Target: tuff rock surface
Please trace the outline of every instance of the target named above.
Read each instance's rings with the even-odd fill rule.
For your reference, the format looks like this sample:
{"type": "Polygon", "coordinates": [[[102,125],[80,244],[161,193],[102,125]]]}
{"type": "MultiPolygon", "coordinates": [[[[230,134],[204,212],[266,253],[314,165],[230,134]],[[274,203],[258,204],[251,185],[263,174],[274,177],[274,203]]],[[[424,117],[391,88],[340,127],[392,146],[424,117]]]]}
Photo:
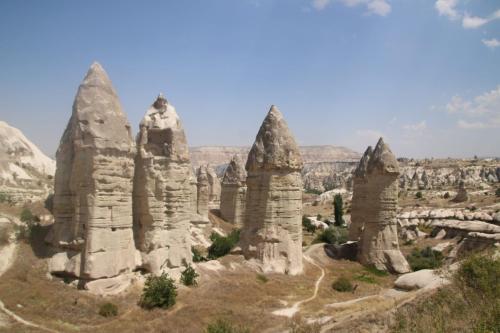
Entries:
{"type": "Polygon", "coordinates": [[[303,164],[299,149],[281,113],[276,107],[272,106],[261,126],[247,159],[246,168],[248,174],[247,181],[247,196],[245,221],[241,236],[241,247],[246,259],[256,258],[264,272],[270,272],[287,273],[293,275],[302,273],[303,269],[302,260],[302,229],[301,225],[302,207],[302,184],[300,172],[303,164]]]}
{"type": "Polygon", "coordinates": [[[209,202],[210,190],[210,186],[208,176],[207,165],[203,165],[198,168],[197,173],[197,212],[202,218],[208,219],[209,202]]]}
{"type": "Polygon", "coordinates": [[[234,155],[225,171],[222,183],[220,206],[221,215],[224,219],[240,228],[243,226],[245,214],[246,192],[247,192],[246,179],[247,176],[245,168],[241,159],[238,155],[234,155]]]}
{"type": "Polygon", "coordinates": [[[364,153],[356,169],[353,174],[353,191],[351,215],[351,223],[349,229],[349,241],[358,241],[361,236],[363,226],[365,207],[368,203],[368,186],[367,171],[368,163],[373,152],[372,146],[369,146],[364,153]]]}
{"type": "Polygon", "coordinates": [[[210,209],[218,209],[220,205],[221,187],[221,183],[214,169],[209,165],[207,165],[206,168],[207,175],[208,181],[209,186],[208,205],[210,209]]]}
{"type": "Polygon", "coordinates": [[[166,270],[185,266],[191,262],[190,221],[192,214],[192,189],[191,178],[192,174],[187,142],[183,127],[174,107],[162,96],[161,94],[147,111],[140,124],[140,129],[137,139],[137,152],[135,164],[134,190],[133,194],[134,204],[134,228],[136,236],[136,244],[141,253],[143,268],[157,275],[166,270]]]}
{"type": "Polygon", "coordinates": [[[52,272],[75,276],[87,280],[114,277],[131,271],[138,265],[132,230],[132,182],[134,166],[135,145],[132,139],[130,127],[111,82],[104,70],[98,63],[93,63],[79,88],[73,106],[73,112],[62,138],[56,155],[57,165],[55,177],[54,214],[55,222],[47,240],[55,246],[58,252],[49,264],[52,272]]]}
{"type": "Polygon", "coordinates": [[[365,265],[374,265],[377,269],[390,271],[398,273],[406,273],[411,269],[400,251],[398,242],[397,221],[398,187],[399,168],[397,160],[381,137],[375,148],[368,159],[366,166],[366,173],[367,185],[360,190],[365,190],[364,203],[361,209],[353,207],[353,214],[363,221],[363,229],[358,247],[358,260],[365,265]]]}

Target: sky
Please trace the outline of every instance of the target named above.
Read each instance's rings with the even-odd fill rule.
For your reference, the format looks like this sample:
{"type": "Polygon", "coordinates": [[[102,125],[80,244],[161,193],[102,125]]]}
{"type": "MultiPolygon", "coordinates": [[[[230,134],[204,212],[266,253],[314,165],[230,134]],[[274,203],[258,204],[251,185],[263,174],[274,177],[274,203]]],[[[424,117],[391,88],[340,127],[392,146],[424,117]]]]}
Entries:
{"type": "Polygon", "coordinates": [[[443,157],[500,156],[500,2],[495,0],[235,0],[131,1],[54,1],[1,0],[0,5],[0,119],[19,129],[48,155],[53,157],[72,111],[72,103],[79,85],[92,62],[97,61],[104,67],[111,79],[136,135],[141,118],[161,91],[174,106],[182,120],[190,146],[215,145],[251,145],[270,106],[274,103],[280,109],[300,145],[341,145],[361,152],[369,145],[375,145],[379,136],[383,136],[398,157],[443,157]]]}

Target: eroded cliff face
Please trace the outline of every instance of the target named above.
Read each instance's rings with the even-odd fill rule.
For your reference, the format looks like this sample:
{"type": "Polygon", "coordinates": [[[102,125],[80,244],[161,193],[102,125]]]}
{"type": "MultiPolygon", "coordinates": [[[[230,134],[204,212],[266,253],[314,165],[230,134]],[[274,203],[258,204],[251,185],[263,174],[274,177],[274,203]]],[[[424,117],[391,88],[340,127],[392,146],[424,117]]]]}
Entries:
{"type": "Polygon", "coordinates": [[[192,213],[192,174],[186,137],[180,120],[174,108],[161,94],[146,113],[140,125],[140,131],[137,137],[137,146],[138,152],[135,160],[134,195],[134,224],[137,246],[141,252],[143,267],[149,271],[158,275],[169,269],[185,266],[192,261],[189,226],[192,213]]]}
{"type": "Polygon", "coordinates": [[[136,266],[137,260],[132,231],[132,183],[134,164],[135,147],[131,134],[130,127],[111,82],[103,69],[98,63],[93,63],[79,88],[73,106],[73,113],[61,140],[57,153],[57,167],[55,177],[54,214],[55,222],[48,239],[60,252],[51,259],[50,268],[51,272],[68,274],[85,279],[95,279],[113,277],[133,270],[136,266]]]}
{"type": "Polygon", "coordinates": [[[245,258],[258,260],[264,272],[288,273],[293,275],[301,273],[303,269],[302,260],[302,229],[301,225],[302,207],[302,184],[300,172],[303,166],[302,158],[292,134],[279,110],[273,106],[264,120],[248,157],[246,168],[248,174],[247,183],[246,215],[241,237],[241,244],[245,258]]]}
{"type": "MultiPolygon", "coordinates": [[[[410,268],[399,248],[397,226],[398,183],[399,171],[398,162],[389,148],[381,138],[373,151],[365,161],[360,162],[359,175],[366,174],[366,183],[361,187],[355,187],[355,191],[361,191],[364,200],[364,204],[352,207],[353,213],[363,224],[358,247],[358,260],[365,265],[374,265],[377,269],[400,273],[408,272],[410,268]]],[[[360,222],[356,222],[353,227],[358,228],[360,222]]],[[[356,229],[353,234],[357,234],[356,229]]]]}
{"type": "Polygon", "coordinates": [[[235,155],[231,160],[227,168],[226,168],[222,182],[221,197],[220,208],[221,216],[227,221],[234,224],[239,228],[243,226],[245,214],[246,198],[246,194],[247,190],[246,181],[247,174],[243,164],[239,156],[235,155]]]}

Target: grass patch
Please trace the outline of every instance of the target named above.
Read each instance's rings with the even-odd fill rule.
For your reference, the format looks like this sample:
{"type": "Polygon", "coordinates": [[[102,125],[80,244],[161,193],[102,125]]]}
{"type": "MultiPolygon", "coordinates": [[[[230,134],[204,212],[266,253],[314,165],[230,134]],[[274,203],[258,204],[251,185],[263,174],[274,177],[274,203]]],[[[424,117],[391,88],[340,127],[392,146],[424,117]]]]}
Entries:
{"type": "Polygon", "coordinates": [[[354,287],[350,281],[350,280],[343,276],[342,276],[338,278],[332,283],[332,288],[337,291],[340,292],[350,292],[354,290],[354,287]]]}
{"type": "Polygon", "coordinates": [[[113,317],[118,315],[118,309],[116,305],[112,303],[107,302],[100,305],[98,314],[104,317],[113,317]]]}
{"type": "Polygon", "coordinates": [[[377,282],[375,278],[371,275],[365,272],[360,272],[362,273],[359,273],[354,276],[354,280],[371,284],[376,284],[377,282]]]}
{"type": "Polygon", "coordinates": [[[419,333],[430,332],[472,332],[483,333],[500,331],[500,259],[494,259],[490,256],[480,256],[476,255],[466,259],[451,279],[451,284],[440,289],[433,295],[418,302],[409,304],[398,309],[395,318],[395,323],[390,330],[394,332],[415,332],[419,333]]]}
{"type": "Polygon", "coordinates": [[[215,322],[208,325],[205,331],[205,333],[250,333],[250,330],[242,326],[237,326],[226,320],[221,319],[217,319],[215,322]]]}
{"type": "Polygon", "coordinates": [[[261,274],[257,274],[256,278],[258,279],[256,280],[262,283],[264,283],[268,282],[268,278],[265,275],[261,274]]]}
{"type": "Polygon", "coordinates": [[[363,268],[371,274],[376,276],[381,277],[387,276],[390,274],[386,271],[377,269],[375,266],[367,266],[363,268]]]}
{"type": "Polygon", "coordinates": [[[434,269],[439,267],[442,265],[443,257],[442,253],[433,250],[429,247],[425,247],[427,248],[421,250],[417,248],[413,249],[411,253],[407,257],[408,262],[413,271],[417,271],[423,269],[434,269]]]}

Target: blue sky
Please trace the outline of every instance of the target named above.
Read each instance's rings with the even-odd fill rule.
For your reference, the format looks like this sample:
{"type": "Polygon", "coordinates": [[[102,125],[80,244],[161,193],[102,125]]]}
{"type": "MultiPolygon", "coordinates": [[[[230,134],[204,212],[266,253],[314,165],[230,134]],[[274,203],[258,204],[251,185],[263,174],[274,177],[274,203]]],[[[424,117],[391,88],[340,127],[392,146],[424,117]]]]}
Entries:
{"type": "Polygon", "coordinates": [[[276,104],[284,114],[300,145],[326,144],[343,145],[360,151],[383,135],[398,156],[421,157],[500,156],[500,3],[496,0],[209,0],[157,1],[15,1],[1,0],[0,8],[0,118],[19,128],[48,154],[53,156],[70,115],[72,103],[78,86],[93,60],[99,61],[109,74],[133,128],[137,131],[139,121],[158,93],[162,91],[176,108],[184,124],[190,145],[251,145],[270,104],[276,104]]]}

